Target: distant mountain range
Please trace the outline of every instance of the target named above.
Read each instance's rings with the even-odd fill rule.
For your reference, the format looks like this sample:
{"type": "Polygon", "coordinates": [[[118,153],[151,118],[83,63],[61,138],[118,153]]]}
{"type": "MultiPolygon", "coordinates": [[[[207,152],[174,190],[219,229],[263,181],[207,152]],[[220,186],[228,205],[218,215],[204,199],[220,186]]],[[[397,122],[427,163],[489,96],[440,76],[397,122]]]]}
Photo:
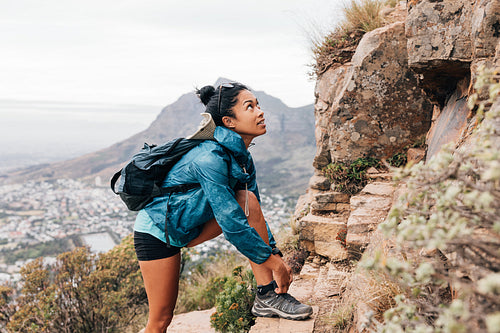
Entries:
{"type": "MultiPolygon", "coordinates": [[[[297,108],[291,108],[287,106],[280,100],[261,91],[254,91],[264,112],[268,131],[266,135],[254,139],[256,145],[250,148],[256,164],[259,186],[272,193],[295,194],[303,193],[307,186],[308,181],[313,172],[312,161],[315,151],[313,104],[297,108]]],[[[20,169],[0,176],[0,183],[11,183],[32,180],[66,178],[94,180],[98,175],[105,182],[130,159],[133,154],[140,150],[144,142],[160,144],[174,138],[188,136],[196,130],[202,118],[200,114],[205,110],[195,93],[191,92],[183,95],[175,102],[165,107],[149,127],[145,130],[107,148],[66,161],[33,166],[24,169],[20,169]]],[[[218,79],[225,82],[230,80],[218,79]]]]}

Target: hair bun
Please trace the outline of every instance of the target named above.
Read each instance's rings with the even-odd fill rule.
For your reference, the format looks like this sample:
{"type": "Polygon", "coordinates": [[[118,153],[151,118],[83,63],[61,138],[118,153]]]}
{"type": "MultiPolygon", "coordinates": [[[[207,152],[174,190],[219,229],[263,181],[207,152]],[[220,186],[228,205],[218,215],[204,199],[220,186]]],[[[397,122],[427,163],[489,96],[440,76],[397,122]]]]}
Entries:
{"type": "Polygon", "coordinates": [[[209,86],[205,86],[198,90],[197,89],[197,93],[201,101],[204,105],[207,105],[215,93],[215,89],[213,86],[207,85],[209,86]]]}

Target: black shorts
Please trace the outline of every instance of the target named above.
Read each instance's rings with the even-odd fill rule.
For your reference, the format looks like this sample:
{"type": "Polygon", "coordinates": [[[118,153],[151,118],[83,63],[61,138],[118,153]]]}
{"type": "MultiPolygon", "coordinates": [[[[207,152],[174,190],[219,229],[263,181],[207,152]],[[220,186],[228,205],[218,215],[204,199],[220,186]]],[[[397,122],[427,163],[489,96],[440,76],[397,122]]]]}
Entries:
{"type": "Polygon", "coordinates": [[[145,233],[134,231],[134,245],[137,257],[139,261],[147,261],[166,258],[171,257],[179,253],[181,248],[179,247],[171,246],[169,247],[166,243],[155,237],[147,233],[145,233]]]}

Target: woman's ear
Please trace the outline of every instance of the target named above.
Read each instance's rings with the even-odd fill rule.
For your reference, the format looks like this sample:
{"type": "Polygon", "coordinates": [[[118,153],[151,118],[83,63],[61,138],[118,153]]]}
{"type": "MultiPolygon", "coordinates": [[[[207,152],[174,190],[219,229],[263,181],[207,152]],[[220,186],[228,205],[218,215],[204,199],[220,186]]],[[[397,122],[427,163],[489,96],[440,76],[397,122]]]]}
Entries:
{"type": "Polygon", "coordinates": [[[228,116],[224,116],[222,119],[222,121],[225,127],[230,129],[235,128],[234,118],[228,116]]]}

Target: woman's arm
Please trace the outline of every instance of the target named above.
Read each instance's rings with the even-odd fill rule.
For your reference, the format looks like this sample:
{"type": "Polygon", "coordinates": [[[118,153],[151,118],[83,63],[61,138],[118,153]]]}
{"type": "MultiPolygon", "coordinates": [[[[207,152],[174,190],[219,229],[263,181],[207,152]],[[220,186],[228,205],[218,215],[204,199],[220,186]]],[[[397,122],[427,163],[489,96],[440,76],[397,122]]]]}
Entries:
{"type": "Polygon", "coordinates": [[[211,151],[198,156],[191,166],[193,173],[199,182],[203,191],[207,198],[216,219],[226,239],[231,243],[244,255],[256,264],[261,264],[267,261],[271,255],[272,250],[270,246],[266,244],[254,228],[249,225],[246,216],[235,198],[235,194],[229,185],[227,162],[224,158],[227,155],[219,155],[215,152],[211,151]]]}

